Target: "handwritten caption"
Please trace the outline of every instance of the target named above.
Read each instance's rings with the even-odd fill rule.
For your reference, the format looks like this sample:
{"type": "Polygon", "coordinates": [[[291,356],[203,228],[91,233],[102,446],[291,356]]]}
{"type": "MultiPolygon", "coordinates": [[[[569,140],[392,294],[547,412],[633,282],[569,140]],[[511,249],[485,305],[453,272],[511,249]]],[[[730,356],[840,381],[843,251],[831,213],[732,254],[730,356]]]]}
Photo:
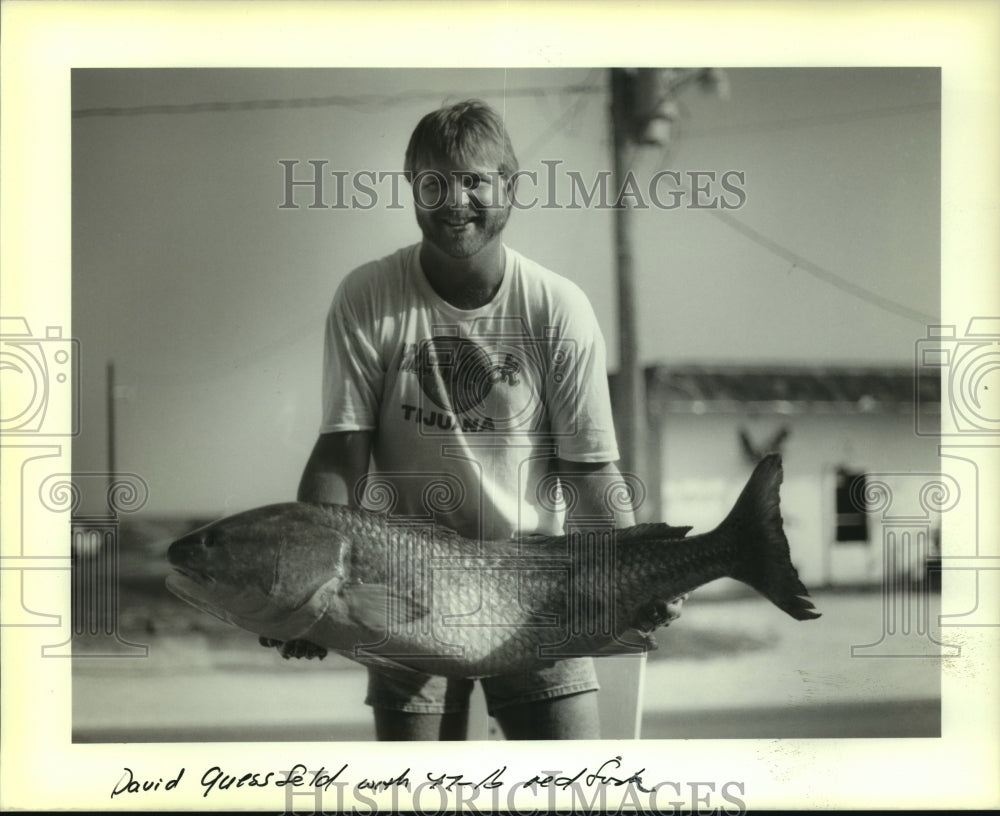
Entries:
{"type": "Polygon", "coordinates": [[[536,796],[541,792],[569,791],[582,804],[607,804],[608,791],[626,792],[638,809],[715,808],[716,812],[743,813],[747,810],[742,797],[745,792],[743,783],[653,781],[647,778],[645,767],[630,772],[623,770],[622,758],[617,756],[572,772],[544,771],[522,781],[510,780],[507,766],[496,767],[484,774],[468,774],[439,770],[415,773],[410,766],[399,772],[372,777],[351,774],[348,762],[337,767],[312,769],[303,764],[295,764],[287,771],[232,771],[215,764],[199,775],[183,767],[170,775],[145,778],[127,766],[111,788],[110,798],[124,797],[133,801],[135,796],[154,792],[199,791],[202,798],[221,799],[230,791],[243,788],[273,788],[285,791],[286,801],[290,803],[292,796],[311,795],[318,801],[333,788],[337,798],[338,809],[344,805],[345,790],[351,790],[355,801],[369,804],[372,813],[377,812],[377,803],[366,795],[392,792],[395,806],[397,791],[405,791],[414,799],[425,791],[436,791],[443,802],[452,796],[458,805],[465,804],[470,811],[476,811],[471,802],[485,790],[494,801],[502,789],[507,795],[506,805],[513,805],[515,793],[528,791],[536,796]]]}

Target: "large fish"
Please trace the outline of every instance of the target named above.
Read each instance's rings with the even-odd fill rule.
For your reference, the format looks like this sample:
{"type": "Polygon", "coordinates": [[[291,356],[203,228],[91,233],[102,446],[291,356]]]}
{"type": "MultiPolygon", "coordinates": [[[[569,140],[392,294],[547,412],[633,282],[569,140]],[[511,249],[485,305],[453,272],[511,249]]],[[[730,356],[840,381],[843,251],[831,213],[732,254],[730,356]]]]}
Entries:
{"type": "Polygon", "coordinates": [[[287,503],[258,508],[212,523],[171,544],[168,557],[176,572],[166,580],[170,590],[189,603],[262,637],[262,643],[308,642],[364,663],[401,666],[447,676],[478,677],[510,672],[565,656],[619,654],[656,648],[649,631],[666,621],[666,602],[718,578],[731,577],[747,583],[796,620],[818,618],[792,563],[779,509],[780,459],[774,454],[761,460],[727,518],[711,533],[687,537],[688,529],[653,522],[625,529],[555,537],[535,536],[481,543],[435,526],[406,524],[346,506],[287,503]]]}

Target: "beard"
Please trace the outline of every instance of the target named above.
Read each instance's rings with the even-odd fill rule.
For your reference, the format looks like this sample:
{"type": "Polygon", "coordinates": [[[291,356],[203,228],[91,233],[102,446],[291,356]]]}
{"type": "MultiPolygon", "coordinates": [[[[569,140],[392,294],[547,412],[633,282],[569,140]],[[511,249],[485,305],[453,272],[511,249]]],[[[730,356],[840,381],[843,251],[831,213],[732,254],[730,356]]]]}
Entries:
{"type": "Polygon", "coordinates": [[[424,239],[447,256],[457,259],[466,259],[474,256],[501,234],[509,219],[511,208],[509,204],[503,207],[453,209],[446,207],[431,209],[416,208],[416,217],[424,239]]]}

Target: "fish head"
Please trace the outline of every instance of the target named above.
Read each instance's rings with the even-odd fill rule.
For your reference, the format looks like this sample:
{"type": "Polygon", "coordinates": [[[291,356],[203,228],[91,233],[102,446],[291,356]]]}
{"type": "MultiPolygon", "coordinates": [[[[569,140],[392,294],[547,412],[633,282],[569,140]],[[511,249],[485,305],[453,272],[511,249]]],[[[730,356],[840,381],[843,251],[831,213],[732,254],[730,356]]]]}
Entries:
{"type": "Polygon", "coordinates": [[[288,635],[282,623],[309,600],[326,578],[318,563],[324,556],[320,546],[329,531],[328,514],[319,506],[297,503],[287,503],[256,508],[206,525],[173,542],[168,549],[168,559],[175,572],[166,580],[168,589],[186,602],[240,627],[277,637],[288,635]],[[301,558],[303,552],[311,553],[313,558],[301,558]]]}

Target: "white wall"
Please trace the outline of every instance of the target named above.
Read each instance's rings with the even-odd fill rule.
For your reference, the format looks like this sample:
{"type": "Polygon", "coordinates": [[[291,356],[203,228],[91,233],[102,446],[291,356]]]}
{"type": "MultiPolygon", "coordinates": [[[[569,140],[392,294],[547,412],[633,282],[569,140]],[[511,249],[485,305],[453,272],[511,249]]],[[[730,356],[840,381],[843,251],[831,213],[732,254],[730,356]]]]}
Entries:
{"type": "Polygon", "coordinates": [[[710,530],[727,514],[752,469],[742,453],[738,433],[744,427],[754,443],[762,444],[785,425],[791,431],[782,449],[784,480],[781,490],[782,511],[794,561],[806,585],[852,582],[878,582],[882,576],[882,513],[870,515],[868,545],[835,545],[835,471],[840,466],[852,472],[890,474],[885,480],[897,498],[889,512],[894,515],[911,512],[916,504],[913,488],[915,481],[926,481],[914,474],[936,474],[940,471],[935,440],[914,435],[912,413],[897,414],[843,415],[806,414],[757,416],[725,414],[668,415],[662,426],[662,495],[664,519],[672,524],[694,524],[696,533],[710,530]]]}

